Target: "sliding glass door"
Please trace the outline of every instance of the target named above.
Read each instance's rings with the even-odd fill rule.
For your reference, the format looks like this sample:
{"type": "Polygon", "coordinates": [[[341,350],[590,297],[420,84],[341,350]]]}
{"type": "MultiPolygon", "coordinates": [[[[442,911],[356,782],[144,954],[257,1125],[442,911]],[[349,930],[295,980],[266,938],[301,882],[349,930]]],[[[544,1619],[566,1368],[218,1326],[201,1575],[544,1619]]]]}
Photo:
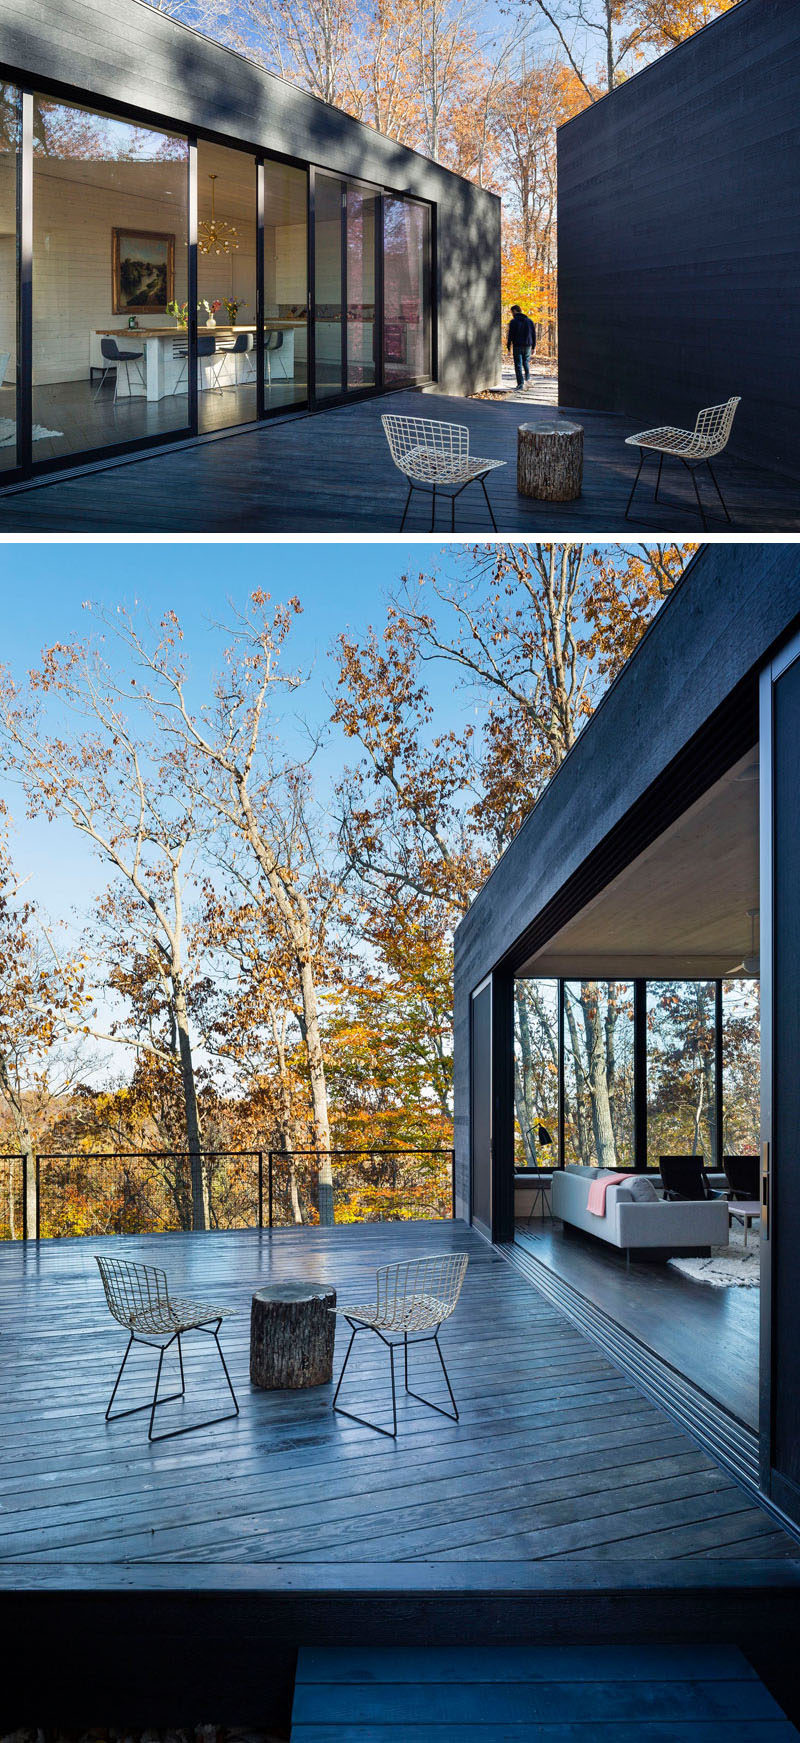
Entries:
{"type": "Polygon", "coordinates": [[[431,216],[429,207],[405,198],[386,195],[383,204],[383,369],[385,386],[401,386],[430,378],[432,369],[431,300],[432,267],[431,258],[431,216]]]}
{"type": "Polygon", "coordinates": [[[346,268],[347,272],[346,383],[348,391],[356,391],[375,386],[377,379],[376,338],[376,247],[380,198],[376,191],[349,184],[346,191],[346,268]]]}
{"type": "Polygon", "coordinates": [[[315,397],[318,402],[375,387],[378,383],[377,336],[377,248],[379,232],[380,193],[376,189],[316,171],[314,207],[315,323],[315,397]]]}
{"type": "Polygon", "coordinates": [[[17,466],[17,407],[16,403],[18,298],[17,285],[17,184],[20,138],[20,94],[14,87],[0,83],[0,475],[17,466]]]}
{"type": "Polygon", "coordinates": [[[250,421],[257,417],[257,159],[245,153],[199,140],[197,154],[198,210],[197,235],[198,428],[202,432],[250,421]]]}
{"type": "Polygon", "coordinates": [[[37,462],[185,430],[189,421],[188,372],[169,305],[186,305],[188,290],[188,139],[38,95],[33,104],[33,462],[37,462]]]}
{"type": "Polygon", "coordinates": [[[147,446],[162,440],[227,428],[307,404],[319,407],[359,395],[424,380],[431,369],[431,209],[349,177],[221,144],[58,97],[0,83],[0,476],[147,446]]]}
{"type": "Polygon", "coordinates": [[[308,176],[306,170],[268,159],[264,165],[264,285],[263,308],[264,355],[264,410],[270,412],[302,404],[308,401],[308,176]]]}

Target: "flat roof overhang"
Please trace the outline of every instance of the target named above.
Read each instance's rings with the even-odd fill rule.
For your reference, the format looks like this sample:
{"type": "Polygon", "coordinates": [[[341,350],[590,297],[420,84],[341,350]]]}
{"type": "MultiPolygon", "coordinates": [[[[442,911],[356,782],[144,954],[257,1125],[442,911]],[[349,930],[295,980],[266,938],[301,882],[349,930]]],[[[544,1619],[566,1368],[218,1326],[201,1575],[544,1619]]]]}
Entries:
{"type": "Polygon", "coordinates": [[[752,916],[759,904],[758,814],[759,810],[758,751],[754,748],[744,754],[666,829],[516,969],[526,978],[605,979],[715,979],[733,975],[753,949],[752,916]]]}

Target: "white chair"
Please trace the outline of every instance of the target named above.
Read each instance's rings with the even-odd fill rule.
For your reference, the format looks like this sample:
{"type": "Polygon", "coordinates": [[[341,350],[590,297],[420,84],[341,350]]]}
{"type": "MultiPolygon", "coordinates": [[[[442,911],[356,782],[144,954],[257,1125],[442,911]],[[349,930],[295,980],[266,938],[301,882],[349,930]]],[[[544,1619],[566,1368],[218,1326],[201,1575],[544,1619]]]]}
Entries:
{"type": "Polygon", "coordinates": [[[703,528],[707,525],[695,474],[697,465],[707,464],[716,491],[729,524],[730,517],[711,464],[711,459],[722,453],[728,442],[740,397],[733,397],[723,404],[702,409],[698,414],[694,430],[690,431],[671,426],[664,426],[638,433],[626,439],[626,444],[640,448],[639,465],[625,513],[628,518],[647,450],[660,454],[654,501],[658,499],[664,455],[678,458],[691,473],[703,528]]]}
{"type": "Polygon", "coordinates": [[[440,487],[457,486],[451,494],[451,531],[455,531],[455,499],[470,482],[477,481],[482,486],[493,529],[498,530],[486,490],[485,479],[490,472],[506,465],[505,461],[471,456],[469,452],[469,431],[467,426],[395,414],[383,414],[381,419],[394,463],[409,480],[409,488],[399,531],[403,530],[412,493],[417,488],[430,489],[432,493],[431,531],[435,529],[436,491],[440,487]]]}
{"type": "Polygon", "coordinates": [[[338,1306],[330,1311],[346,1319],[351,1328],[350,1340],[333,1400],[333,1409],[349,1419],[391,1438],[397,1437],[397,1417],[394,1360],[395,1347],[392,1337],[403,1338],[405,1390],[409,1395],[452,1420],[459,1421],[459,1414],[438,1339],[440,1326],[452,1315],[460,1294],[468,1263],[468,1255],[448,1254],[415,1259],[379,1269],[376,1274],[376,1300],[374,1305],[338,1306]],[[390,1352],[393,1422],[392,1431],[342,1409],[337,1402],[356,1335],[364,1330],[374,1332],[390,1352]],[[409,1338],[413,1343],[434,1342],[452,1405],[452,1412],[412,1391],[408,1383],[408,1354],[409,1338]]]}
{"type": "Polygon", "coordinates": [[[234,1311],[194,1300],[170,1295],[165,1272],[155,1267],[95,1254],[109,1309],[114,1318],[129,1332],[129,1339],[105,1415],[106,1422],[150,1409],[149,1441],[171,1438],[238,1416],[239,1408],[219,1341],[219,1329],[223,1319],[234,1311]],[[235,1410],[201,1423],[155,1435],[153,1430],[156,1407],[186,1395],[181,1343],[181,1335],[190,1330],[202,1331],[214,1338],[235,1410]],[[112,1414],[112,1407],[133,1343],[141,1343],[160,1350],[153,1402],[112,1414]],[[181,1391],[159,1399],[158,1393],[165,1351],[177,1340],[181,1380],[181,1391]]]}

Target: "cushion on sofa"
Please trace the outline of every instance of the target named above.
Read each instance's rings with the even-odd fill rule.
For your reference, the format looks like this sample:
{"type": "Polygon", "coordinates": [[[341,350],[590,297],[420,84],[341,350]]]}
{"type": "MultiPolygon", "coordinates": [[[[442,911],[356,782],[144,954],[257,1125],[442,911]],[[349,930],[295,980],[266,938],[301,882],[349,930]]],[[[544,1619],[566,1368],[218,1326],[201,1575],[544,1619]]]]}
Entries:
{"type": "Polygon", "coordinates": [[[620,1186],[617,1193],[617,1202],[658,1202],[658,1196],[653,1182],[645,1176],[639,1175],[626,1180],[625,1184],[620,1186]]]}

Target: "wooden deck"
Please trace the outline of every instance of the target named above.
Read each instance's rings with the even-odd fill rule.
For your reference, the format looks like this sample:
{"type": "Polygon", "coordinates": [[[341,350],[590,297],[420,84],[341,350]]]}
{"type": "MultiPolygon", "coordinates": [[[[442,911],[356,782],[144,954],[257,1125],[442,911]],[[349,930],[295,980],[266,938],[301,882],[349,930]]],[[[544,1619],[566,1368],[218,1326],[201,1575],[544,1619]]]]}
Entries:
{"type": "MultiPolygon", "coordinates": [[[[585,427],[584,492],[574,504],[550,505],[523,499],[516,491],[516,431],[520,422],[552,418],[552,409],[542,405],[452,398],[434,393],[402,392],[313,415],[296,414],[230,436],[133,460],[106,462],[100,468],[0,495],[0,532],[31,531],[218,532],[307,532],[374,533],[398,531],[406,493],[403,480],[390,461],[379,417],[384,409],[469,424],[472,451],[508,462],[488,484],[499,532],[539,536],[561,532],[697,534],[700,524],[690,479],[681,467],[666,468],[661,503],[653,502],[653,477],[638,488],[630,521],[623,516],[636,468],[634,451],[624,446],[631,422],[620,417],[564,408],[585,427]]],[[[708,482],[700,482],[711,532],[799,531],[800,497],[796,483],[722,456],[717,472],[734,524],[730,530],[708,482]]],[[[492,532],[481,490],[473,485],[458,499],[456,534],[492,532]]],[[[408,533],[430,532],[430,499],[415,495],[406,525],[408,533]]],[[[450,531],[449,503],[440,507],[437,532],[450,531]]]]}
{"type": "MultiPolygon", "coordinates": [[[[184,1564],[467,1562],[717,1558],[795,1559],[799,1548],[490,1247],[459,1224],[366,1226],[267,1234],[171,1235],[112,1243],[162,1263],[183,1289],[239,1310],[222,1332],[242,1410],[238,1420],[151,1448],[142,1415],[107,1425],[102,1416],[125,1340],[105,1309],[93,1256],[97,1240],[44,1242],[33,1255],[11,1244],[0,1253],[5,1384],[0,1419],[3,1453],[1,1563],[184,1564]],[[249,1302],[253,1289],[270,1279],[304,1276],[336,1283],[340,1300],[370,1294],[375,1266],[417,1251],[467,1247],[471,1261],[460,1309],[441,1336],[462,1418],[456,1425],[409,1399],[403,1400],[397,1445],[332,1413],[330,1387],[292,1395],[254,1391],[248,1381],[249,1302]]],[[[188,1358],[187,1401],[161,1410],[161,1427],[175,1426],[223,1404],[212,1348],[196,1337],[188,1358]]],[[[340,1402],[362,1414],[385,1420],[389,1401],[387,1359],[377,1341],[367,1340],[340,1402]]],[[[431,1358],[419,1353],[419,1389],[442,1393],[431,1358]]],[[[153,1373],[150,1352],[139,1351],[137,1377],[139,1402],[153,1373]]],[[[338,1327],[337,1369],[344,1344],[338,1327]]]]}
{"type": "MultiPolygon", "coordinates": [[[[800,1548],[759,1504],[495,1250],[458,1222],[215,1234],[5,1244],[0,1251],[0,1441],[0,1622],[6,1649],[6,1689],[17,1690],[19,1723],[96,1723],[98,1713],[124,1713],[127,1724],[206,1722],[263,1723],[267,1675],[279,1706],[290,1699],[295,1651],[304,1644],[431,1644],[707,1640],[782,1651],[800,1627],[800,1548]],[[471,1261],[461,1302],[441,1337],[462,1419],[456,1425],[401,1394],[396,1443],[331,1413],[331,1387],[291,1394],[253,1391],[248,1380],[249,1298],[266,1281],[301,1276],[335,1283],[341,1301],[370,1292],[377,1266],[418,1252],[467,1249],[471,1261]],[[125,1341],[106,1310],[92,1254],[102,1246],[162,1264],[181,1289],[238,1309],[221,1334],[242,1410],[239,1419],[149,1446],[146,1415],[105,1425],[103,1414],[125,1341]],[[32,1712],[25,1643],[33,1634],[42,1644],[50,1674],[32,1712]],[[92,1643],[91,1664],[72,1648],[76,1630],[92,1643]],[[135,1642],[160,1641],[149,1670],[135,1642]]],[[[187,1361],[187,1401],[164,1407],[162,1427],[222,1406],[213,1348],[197,1337],[187,1361]]],[[[354,1369],[349,1403],[360,1413],[384,1417],[390,1404],[386,1356],[374,1339],[354,1369]]],[[[143,1350],[126,1402],[139,1402],[152,1384],[152,1358],[143,1350]]],[[[420,1391],[442,1387],[428,1351],[413,1366],[420,1391]]],[[[335,1374],[345,1346],[339,1329],[335,1374]]]]}

